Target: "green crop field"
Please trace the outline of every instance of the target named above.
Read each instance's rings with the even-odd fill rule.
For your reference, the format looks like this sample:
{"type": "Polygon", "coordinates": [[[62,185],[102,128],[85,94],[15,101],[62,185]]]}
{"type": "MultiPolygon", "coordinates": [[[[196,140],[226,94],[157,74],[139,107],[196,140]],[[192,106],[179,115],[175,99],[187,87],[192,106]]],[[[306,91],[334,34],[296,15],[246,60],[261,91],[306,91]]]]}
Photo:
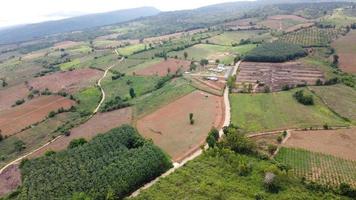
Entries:
{"type": "Polygon", "coordinates": [[[235,43],[239,44],[238,43],[242,40],[241,39],[247,40],[245,39],[250,39],[253,41],[257,40],[260,41],[260,34],[264,33],[261,31],[232,31],[230,32],[225,32],[212,38],[208,39],[210,43],[214,44],[230,46],[235,43]]]}
{"type": "Polygon", "coordinates": [[[121,64],[121,63],[115,68],[122,73],[126,73],[129,75],[133,74],[136,70],[144,69],[145,68],[158,63],[164,60],[160,58],[156,58],[154,59],[146,60],[142,60],[128,61],[128,63],[125,63],[121,64]],[[139,64],[134,64],[137,63],[139,64]],[[131,65],[130,63],[131,61],[131,65]],[[139,62],[140,61],[142,62],[139,62]]]}
{"type": "Polygon", "coordinates": [[[356,16],[348,15],[347,10],[345,13],[345,10],[341,9],[337,9],[330,15],[328,15],[324,17],[321,19],[321,23],[334,25],[338,27],[344,27],[356,22],[356,16]]]}
{"type": "Polygon", "coordinates": [[[134,45],[130,45],[125,47],[119,48],[116,50],[118,51],[120,55],[127,56],[131,55],[139,51],[141,51],[145,49],[146,48],[148,48],[146,44],[136,44],[134,45]]]}
{"type": "Polygon", "coordinates": [[[162,178],[155,184],[151,187],[141,192],[134,200],[161,199],[171,200],[176,199],[210,199],[253,200],[258,199],[271,200],[280,199],[278,200],[298,199],[309,200],[322,199],[326,200],[341,199],[341,197],[327,192],[323,193],[309,190],[302,185],[299,180],[293,179],[289,180],[278,193],[274,193],[266,192],[263,186],[264,171],[276,167],[269,161],[263,161],[250,156],[245,156],[227,151],[215,150],[209,150],[199,157],[189,162],[168,177],[162,178]],[[243,176],[239,175],[239,164],[247,163],[253,170],[247,175],[243,176]]]}
{"type": "Polygon", "coordinates": [[[325,86],[320,87],[316,86],[314,87],[310,87],[312,91],[314,91],[316,95],[320,97],[331,109],[343,117],[347,118],[354,123],[356,123],[356,94],[355,90],[349,87],[345,86],[341,84],[337,84],[339,85],[325,86]]]}
{"type": "Polygon", "coordinates": [[[327,28],[323,29],[314,27],[310,28],[304,29],[294,32],[292,32],[282,36],[279,40],[285,42],[300,45],[304,47],[322,47],[329,46],[329,43],[336,38],[341,33],[341,29],[327,28]]]}
{"type": "Polygon", "coordinates": [[[106,92],[106,98],[105,102],[107,102],[113,99],[117,96],[118,96],[123,99],[126,98],[131,99],[129,92],[130,88],[133,88],[135,92],[137,97],[141,96],[144,94],[154,90],[157,83],[160,78],[160,77],[156,76],[152,76],[148,77],[144,76],[128,76],[128,75],[116,80],[111,80],[111,77],[109,73],[108,76],[102,83],[103,88],[106,92]]]}
{"type": "Polygon", "coordinates": [[[319,153],[315,153],[304,150],[299,149],[287,148],[281,148],[277,155],[276,160],[287,165],[291,166],[293,171],[296,175],[301,177],[305,177],[307,181],[311,181],[319,183],[325,185],[330,186],[334,186],[338,187],[340,183],[347,183],[356,188],[356,161],[352,161],[346,160],[332,156],[319,153]]]}
{"type": "Polygon", "coordinates": [[[199,44],[181,51],[175,52],[170,52],[168,55],[172,57],[177,56],[181,59],[184,59],[184,52],[188,52],[188,59],[191,60],[199,61],[202,59],[206,59],[213,60],[218,59],[225,64],[230,64],[232,63],[235,56],[235,55],[240,54],[240,55],[245,54],[257,46],[253,44],[243,45],[235,47],[224,46],[207,44],[199,44]]]}
{"type": "Polygon", "coordinates": [[[186,80],[179,78],[180,79],[175,79],[170,82],[166,84],[161,88],[150,93],[142,96],[138,98],[134,99],[133,103],[135,104],[134,109],[134,115],[140,117],[154,111],[164,105],[166,105],[171,102],[181,97],[194,91],[196,89],[190,85],[186,80]]]}
{"type": "MultiPolygon", "coordinates": [[[[293,95],[296,90],[291,91],[265,94],[234,94],[230,95],[230,99],[232,108],[231,112],[232,116],[232,123],[244,129],[248,132],[259,132],[279,129],[298,128],[321,127],[326,123],[330,126],[345,126],[349,124],[336,115],[330,110],[319,100],[314,96],[315,105],[311,106],[306,106],[299,103],[294,99],[293,95]]],[[[305,93],[310,93],[306,89],[305,93]]]]}
{"type": "Polygon", "coordinates": [[[101,94],[100,90],[96,87],[89,87],[91,88],[87,88],[79,92],[74,95],[75,99],[79,100],[79,104],[77,107],[78,111],[81,112],[89,112],[89,113],[93,112],[96,107],[98,104],[101,98],[101,94]]]}

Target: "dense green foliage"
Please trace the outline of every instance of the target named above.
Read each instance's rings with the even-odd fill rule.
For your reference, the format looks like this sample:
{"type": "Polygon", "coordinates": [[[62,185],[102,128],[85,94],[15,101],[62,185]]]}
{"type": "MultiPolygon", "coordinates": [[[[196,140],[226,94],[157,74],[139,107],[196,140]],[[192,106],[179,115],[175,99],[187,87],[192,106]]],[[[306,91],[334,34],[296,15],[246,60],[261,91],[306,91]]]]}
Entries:
{"type": "Polygon", "coordinates": [[[27,161],[23,163],[21,169],[23,181],[23,185],[19,189],[16,199],[70,199],[74,193],[84,192],[94,199],[105,199],[107,194],[112,193],[119,199],[136,189],[143,184],[164,172],[171,167],[171,163],[164,153],[150,142],[145,140],[139,136],[135,129],[129,126],[123,126],[112,130],[105,134],[98,136],[91,141],[78,147],[59,152],[50,156],[27,161]]]}
{"type": "Polygon", "coordinates": [[[296,91],[293,96],[294,96],[295,99],[300,103],[306,105],[314,105],[314,103],[313,96],[311,95],[305,95],[303,90],[298,90],[300,91],[296,91]]]}
{"type": "Polygon", "coordinates": [[[307,55],[306,51],[301,47],[300,46],[286,43],[279,42],[275,42],[273,43],[267,43],[260,45],[251,51],[245,56],[245,60],[259,62],[282,62],[305,56],[307,55]]]}
{"type": "Polygon", "coordinates": [[[127,107],[131,105],[126,99],[121,99],[121,97],[117,96],[115,98],[106,102],[101,110],[104,112],[107,112],[123,108],[127,107]]]}

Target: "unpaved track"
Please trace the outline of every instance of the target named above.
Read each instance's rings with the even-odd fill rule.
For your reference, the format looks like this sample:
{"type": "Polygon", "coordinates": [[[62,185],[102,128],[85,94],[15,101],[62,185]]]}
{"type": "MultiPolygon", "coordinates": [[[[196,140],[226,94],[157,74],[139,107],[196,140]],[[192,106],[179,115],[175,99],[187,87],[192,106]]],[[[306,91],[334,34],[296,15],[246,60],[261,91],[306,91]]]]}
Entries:
{"type": "MultiPolygon", "coordinates": [[[[27,157],[44,148],[55,141],[63,137],[63,135],[59,135],[59,136],[45,144],[37,149],[34,150],[25,155],[20,157],[4,166],[4,167],[0,169],[0,174],[2,174],[6,168],[10,167],[9,166],[17,164],[22,160],[27,157]]],[[[112,65],[105,70],[105,72],[101,78],[99,79],[97,84],[100,89],[101,89],[102,97],[101,101],[100,102],[89,118],[89,119],[93,117],[98,111],[105,100],[105,92],[102,87],[101,85],[101,81],[105,78],[108,72],[114,65],[112,65]]],[[[120,61],[121,63],[124,59],[124,56],[120,61]]],[[[115,49],[115,52],[118,56],[118,53],[115,49]]]]}

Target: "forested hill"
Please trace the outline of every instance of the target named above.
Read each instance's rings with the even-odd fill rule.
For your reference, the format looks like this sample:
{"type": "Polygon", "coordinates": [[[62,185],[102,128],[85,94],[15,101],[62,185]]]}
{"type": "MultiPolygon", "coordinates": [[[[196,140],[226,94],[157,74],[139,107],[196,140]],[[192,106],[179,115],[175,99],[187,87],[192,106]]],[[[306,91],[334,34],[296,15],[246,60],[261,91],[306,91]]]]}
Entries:
{"type": "Polygon", "coordinates": [[[142,7],[140,8],[128,9],[104,13],[87,15],[65,19],[40,23],[21,26],[11,28],[7,29],[0,29],[0,44],[11,43],[29,40],[42,37],[48,35],[67,32],[108,25],[118,23],[129,21],[137,18],[150,16],[158,14],[160,12],[158,9],[151,7],[142,7]]]}

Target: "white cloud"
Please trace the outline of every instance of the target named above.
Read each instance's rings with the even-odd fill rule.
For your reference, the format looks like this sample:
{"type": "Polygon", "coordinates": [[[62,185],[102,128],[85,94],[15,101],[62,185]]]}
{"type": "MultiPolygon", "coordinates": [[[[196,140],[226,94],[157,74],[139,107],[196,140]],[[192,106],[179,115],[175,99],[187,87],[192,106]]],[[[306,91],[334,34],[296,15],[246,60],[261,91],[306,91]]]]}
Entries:
{"type": "Polygon", "coordinates": [[[33,23],[50,20],[54,20],[80,14],[103,12],[115,10],[145,6],[152,6],[164,11],[187,9],[190,9],[212,4],[232,1],[230,0],[181,0],[177,1],[165,0],[1,0],[0,13],[0,27],[28,23],[33,23]]]}

